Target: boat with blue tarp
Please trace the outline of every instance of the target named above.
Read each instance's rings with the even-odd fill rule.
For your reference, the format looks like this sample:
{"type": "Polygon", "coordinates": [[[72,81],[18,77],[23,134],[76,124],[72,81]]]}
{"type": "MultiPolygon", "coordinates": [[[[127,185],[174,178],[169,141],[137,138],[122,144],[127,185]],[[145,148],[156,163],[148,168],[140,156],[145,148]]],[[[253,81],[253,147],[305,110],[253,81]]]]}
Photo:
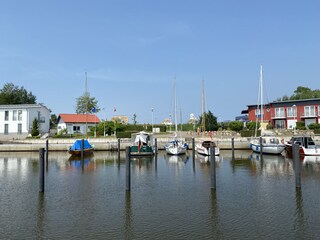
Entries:
{"type": "Polygon", "coordinates": [[[82,140],[83,142],[83,150],[84,154],[92,154],[94,150],[94,145],[90,144],[88,140],[87,139],[81,140],[83,139],[77,139],[72,146],[70,146],[68,151],[71,155],[76,156],[77,156],[81,155],[82,147],[82,140]]]}

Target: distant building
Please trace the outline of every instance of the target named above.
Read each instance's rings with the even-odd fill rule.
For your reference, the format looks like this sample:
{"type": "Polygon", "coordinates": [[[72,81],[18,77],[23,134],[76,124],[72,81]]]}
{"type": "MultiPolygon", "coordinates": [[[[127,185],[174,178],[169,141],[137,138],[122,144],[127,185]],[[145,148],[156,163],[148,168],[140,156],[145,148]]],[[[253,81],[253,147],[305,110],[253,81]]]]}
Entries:
{"type": "Polygon", "coordinates": [[[23,138],[27,137],[31,133],[33,120],[37,119],[39,123],[39,131],[41,135],[49,132],[50,126],[50,117],[51,110],[42,104],[15,104],[11,105],[0,105],[0,117],[1,121],[0,128],[0,136],[2,139],[23,138]]]}
{"type": "Polygon", "coordinates": [[[248,121],[256,121],[257,118],[260,119],[262,113],[264,125],[269,124],[276,128],[280,128],[292,129],[296,127],[296,122],[304,122],[306,127],[312,123],[320,123],[320,98],[316,98],[314,99],[292,100],[287,101],[283,101],[271,102],[267,104],[264,104],[262,110],[255,105],[248,105],[247,110],[243,110],[241,114],[248,114],[248,121]]]}
{"type": "Polygon", "coordinates": [[[57,121],[58,122],[57,127],[57,132],[59,133],[65,129],[67,129],[66,130],[68,134],[72,134],[77,133],[86,134],[86,125],[88,128],[88,132],[91,126],[92,127],[93,127],[100,123],[100,119],[95,115],[89,114],[59,114],[57,121]]]}
{"type": "Polygon", "coordinates": [[[128,124],[129,120],[128,116],[120,115],[116,115],[112,117],[111,120],[111,121],[115,121],[122,124],[126,124],[124,125],[128,124]]]}
{"type": "Polygon", "coordinates": [[[242,115],[240,116],[236,116],[235,119],[236,121],[240,121],[245,122],[249,121],[248,116],[249,115],[242,115]]]}
{"type": "Polygon", "coordinates": [[[168,126],[172,125],[172,122],[170,118],[166,118],[162,121],[162,125],[163,124],[167,126],[168,126]]]}
{"type": "Polygon", "coordinates": [[[196,124],[198,121],[198,117],[197,119],[193,113],[191,113],[190,116],[188,123],[191,124],[196,124]]]}

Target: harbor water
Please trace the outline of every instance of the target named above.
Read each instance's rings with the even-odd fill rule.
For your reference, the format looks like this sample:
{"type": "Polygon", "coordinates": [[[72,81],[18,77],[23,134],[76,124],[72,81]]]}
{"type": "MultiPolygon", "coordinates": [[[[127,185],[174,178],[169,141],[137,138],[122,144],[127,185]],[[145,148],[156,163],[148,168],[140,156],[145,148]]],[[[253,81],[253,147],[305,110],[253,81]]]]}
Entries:
{"type": "Polygon", "coordinates": [[[320,160],[315,157],[307,157],[301,160],[302,172],[302,184],[301,189],[295,187],[295,175],[292,159],[281,156],[264,156],[262,160],[258,154],[253,154],[249,151],[236,151],[234,160],[231,151],[221,151],[221,156],[216,158],[216,190],[211,190],[210,177],[210,162],[205,158],[196,155],[193,160],[191,150],[187,156],[168,156],[164,151],[160,151],[157,157],[132,159],[131,168],[131,192],[125,191],[125,153],[121,152],[119,163],[117,153],[101,151],[83,160],[69,160],[68,153],[50,152],[48,164],[45,174],[45,193],[39,193],[39,153],[0,153],[0,239],[317,239],[320,235],[320,210],[319,206],[320,186],[320,160]]]}

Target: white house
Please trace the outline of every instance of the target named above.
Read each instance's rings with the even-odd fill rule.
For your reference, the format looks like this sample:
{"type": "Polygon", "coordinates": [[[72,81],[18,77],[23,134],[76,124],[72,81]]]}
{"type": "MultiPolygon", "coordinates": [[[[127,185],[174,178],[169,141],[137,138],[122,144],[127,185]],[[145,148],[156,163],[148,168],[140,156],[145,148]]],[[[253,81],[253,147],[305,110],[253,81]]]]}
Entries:
{"type": "Polygon", "coordinates": [[[0,138],[5,139],[20,138],[24,138],[28,136],[31,132],[34,119],[38,119],[39,125],[39,131],[41,135],[49,132],[50,128],[50,116],[51,110],[42,104],[14,104],[10,105],[0,105],[0,138]]]}
{"type": "Polygon", "coordinates": [[[69,134],[79,133],[86,134],[86,126],[89,129],[94,126],[100,123],[100,119],[95,115],[89,114],[59,114],[57,121],[58,123],[57,129],[58,133],[64,130],[69,134]]]}

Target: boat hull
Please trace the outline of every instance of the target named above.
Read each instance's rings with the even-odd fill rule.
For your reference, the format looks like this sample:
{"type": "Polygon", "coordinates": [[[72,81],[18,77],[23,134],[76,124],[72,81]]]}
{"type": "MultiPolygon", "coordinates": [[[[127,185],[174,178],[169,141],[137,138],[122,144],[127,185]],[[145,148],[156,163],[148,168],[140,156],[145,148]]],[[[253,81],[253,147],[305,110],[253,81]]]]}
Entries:
{"type": "MultiPolygon", "coordinates": [[[[262,153],[265,154],[273,154],[277,155],[282,153],[285,149],[285,145],[280,144],[278,145],[273,145],[263,144],[262,147],[262,153]]],[[[261,147],[260,143],[252,143],[251,142],[250,147],[253,152],[260,153],[261,151],[261,147]]]]}
{"type": "MultiPolygon", "coordinates": [[[[197,153],[205,156],[209,156],[211,155],[210,152],[210,148],[203,147],[201,144],[198,144],[196,147],[196,149],[197,153]]],[[[214,147],[215,151],[215,156],[219,156],[220,154],[220,149],[218,147],[214,147]]]]}

